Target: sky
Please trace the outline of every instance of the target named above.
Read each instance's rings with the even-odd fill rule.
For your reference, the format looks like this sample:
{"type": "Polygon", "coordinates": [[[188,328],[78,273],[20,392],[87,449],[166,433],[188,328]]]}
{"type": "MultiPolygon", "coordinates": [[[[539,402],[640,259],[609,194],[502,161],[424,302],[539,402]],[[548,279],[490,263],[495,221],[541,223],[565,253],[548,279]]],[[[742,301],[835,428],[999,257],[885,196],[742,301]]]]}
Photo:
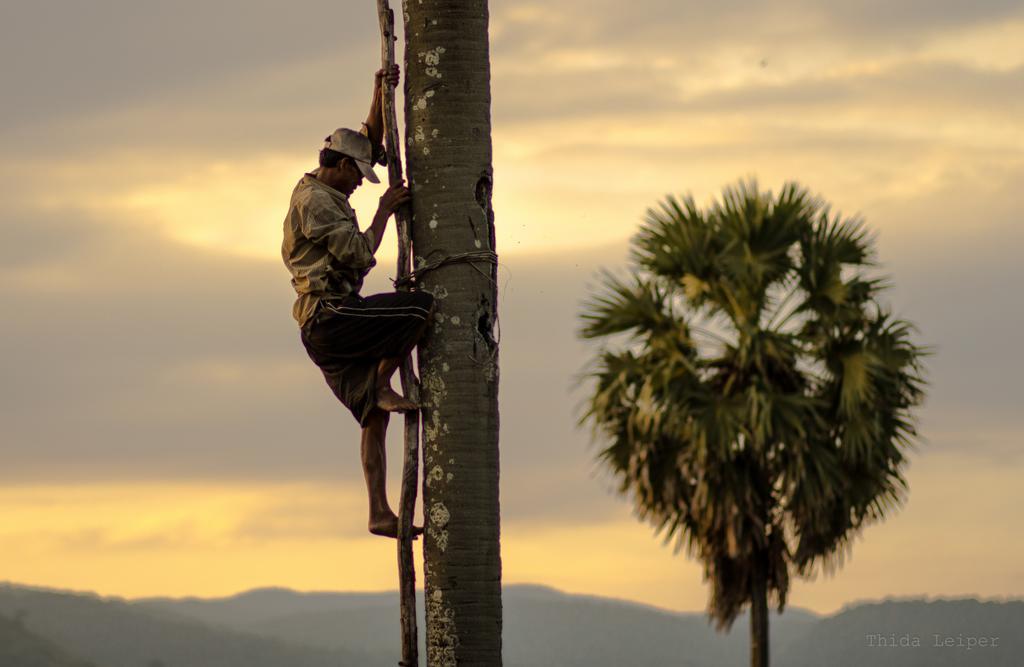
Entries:
{"type": "MultiPolygon", "coordinates": [[[[547,584],[567,591],[624,598],[677,610],[702,611],[709,595],[700,568],[640,523],[595,461],[596,446],[576,423],[584,393],[576,381],[594,350],[576,338],[579,311],[601,267],[624,267],[629,240],[648,209],[669,194],[692,194],[702,206],[739,179],[754,178],[766,189],[795,179],[874,231],[882,267],[896,285],[885,297],[937,352],[928,362],[929,398],[918,414],[922,440],[907,469],[911,498],[896,515],[864,531],[839,573],[793,583],[788,603],[827,614],[863,598],[1024,596],[1024,487],[1021,329],[1024,325],[1021,192],[1024,169],[1024,4],[1004,0],[801,1],[562,0],[558,3],[491,1],[495,227],[500,258],[502,554],[504,582],[547,584]]],[[[0,496],[0,580],[125,596],[225,595],[267,584],[306,590],[389,590],[397,586],[393,542],[368,535],[356,426],[306,356],[290,313],[293,294],[280,255],[281,226],[290,193],[330,130],[364,120],[380,54],[373,2],[215,0],[47,2],[0,4],[0,496]]],[[[396,240],[389,231],[364,293],[388,290],[396,240]]],[[[352,200],[366,222],[383,187],[366,184],[352,200]]],[[[394,428],[387,448],[396,462],[401,436],[394,428]]]]}

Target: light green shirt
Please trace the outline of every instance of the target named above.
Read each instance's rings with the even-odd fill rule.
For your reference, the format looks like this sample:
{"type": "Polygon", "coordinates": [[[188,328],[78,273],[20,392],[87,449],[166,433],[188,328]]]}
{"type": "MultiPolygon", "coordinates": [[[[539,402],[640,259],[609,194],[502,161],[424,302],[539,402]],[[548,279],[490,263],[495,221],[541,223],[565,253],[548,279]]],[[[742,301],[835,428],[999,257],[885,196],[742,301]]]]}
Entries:
{"type": "Polygon", "coordinates": [[[297,294],[292,313],[294,318],[301,327],[312,317],[321,299],[358,294],[365,276],[376,263],[372,250],[374,241],[371,230],[360,231],[355,212],[350,206],[347,196],[316,179],[319,169],[304,175],[293,191],[288,212],[283,226],[282,259],[292,275],[291,283],[297,294]]]}

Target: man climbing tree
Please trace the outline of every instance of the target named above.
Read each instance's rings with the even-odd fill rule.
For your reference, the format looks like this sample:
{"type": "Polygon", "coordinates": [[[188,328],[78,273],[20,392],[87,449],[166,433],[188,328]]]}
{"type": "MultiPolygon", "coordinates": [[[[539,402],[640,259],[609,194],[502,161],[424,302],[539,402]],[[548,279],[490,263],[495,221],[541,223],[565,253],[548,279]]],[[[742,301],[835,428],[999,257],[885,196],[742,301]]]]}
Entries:
{"type": "MultiPolygon", "coordinates": [[[[283,229],[282,257],[292,276],[292,284],[297,294],[292,314],[300,327],[300,338],[310,358],[318,365],[335,396],[350,410],[362,428],[361,457],[369,498],[369,531],[378,536],[397,537],[398,520],[386,496],[386,431],[390,413],[418,409],[417,405],[391,389],[391,376],[424,334],[435,304],[431,294],[421,291],[385,293],[362,297],[359,293],[366,275],[376,264],[375,255],[390,217],[411,198],[409,190],[400,183],[387,188],[369,228],[362,232],[347,198],[362,184],[363,178],[379,184],[372,165],[386,161],[382,144],[383,126],[381,86],[383,80],[394,87],[400,78],[397,64],[390,71],[378,70],[369,115],[360,132],[341,127],[326,138],[317,169],[305,174],[294,189],[283,229]]],[[[414,527],[414,534],[422,533],[422,528],[414,527]]]]}

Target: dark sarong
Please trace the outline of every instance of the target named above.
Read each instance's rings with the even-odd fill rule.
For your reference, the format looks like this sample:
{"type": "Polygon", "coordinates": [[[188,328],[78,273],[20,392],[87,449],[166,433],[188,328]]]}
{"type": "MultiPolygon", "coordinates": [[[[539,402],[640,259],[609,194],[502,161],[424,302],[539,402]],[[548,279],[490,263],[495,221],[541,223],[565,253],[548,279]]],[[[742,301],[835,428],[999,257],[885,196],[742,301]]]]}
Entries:
{"type": "Polygon", "coordinates": [[[376,404],[377,370],[381,359],[399,357],[410,352],[434,302],[430,293],[415,291],[377,294],[366,297],[352,295],[338,299],[323,299],[314,315],[301,330],[302,342],[309,356],[321,370],[328,385],[336,396],[352,413],[361,426],[365,426],[370,413],[376,404]]]}

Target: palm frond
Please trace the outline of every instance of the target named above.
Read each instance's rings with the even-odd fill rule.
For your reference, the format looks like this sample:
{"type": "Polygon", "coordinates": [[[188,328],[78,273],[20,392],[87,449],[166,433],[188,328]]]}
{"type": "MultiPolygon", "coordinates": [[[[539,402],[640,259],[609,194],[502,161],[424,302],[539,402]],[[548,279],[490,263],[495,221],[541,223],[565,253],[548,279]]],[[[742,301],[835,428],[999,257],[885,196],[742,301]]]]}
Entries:
{"type": "Polygon", "coordinates": [[[691,196],[686,196],[681,200],[669,194],[657,209],[648,209],[644,223],[632,240],[630,254],[633,263],[651,273],[678,284],[687,274],[710,279],[711,259],[715,253],[714,243],[715,235],[708,219],[696,206],[691,196]]]}
{"type": "Polygon", "coordinates": [[[578,332],[584,339],[595,339],[622,333],[630,333],[636,336],[659,334],[669,331],[675,331],[688,338],[685,321],[679,321],[673,310],[673,295],[658,281],[634,276],[632,284],[628,284],[609,271],[603,269],[599,275],[603,291],[588,300],[580,317],[584,325],[578,332]]]}

